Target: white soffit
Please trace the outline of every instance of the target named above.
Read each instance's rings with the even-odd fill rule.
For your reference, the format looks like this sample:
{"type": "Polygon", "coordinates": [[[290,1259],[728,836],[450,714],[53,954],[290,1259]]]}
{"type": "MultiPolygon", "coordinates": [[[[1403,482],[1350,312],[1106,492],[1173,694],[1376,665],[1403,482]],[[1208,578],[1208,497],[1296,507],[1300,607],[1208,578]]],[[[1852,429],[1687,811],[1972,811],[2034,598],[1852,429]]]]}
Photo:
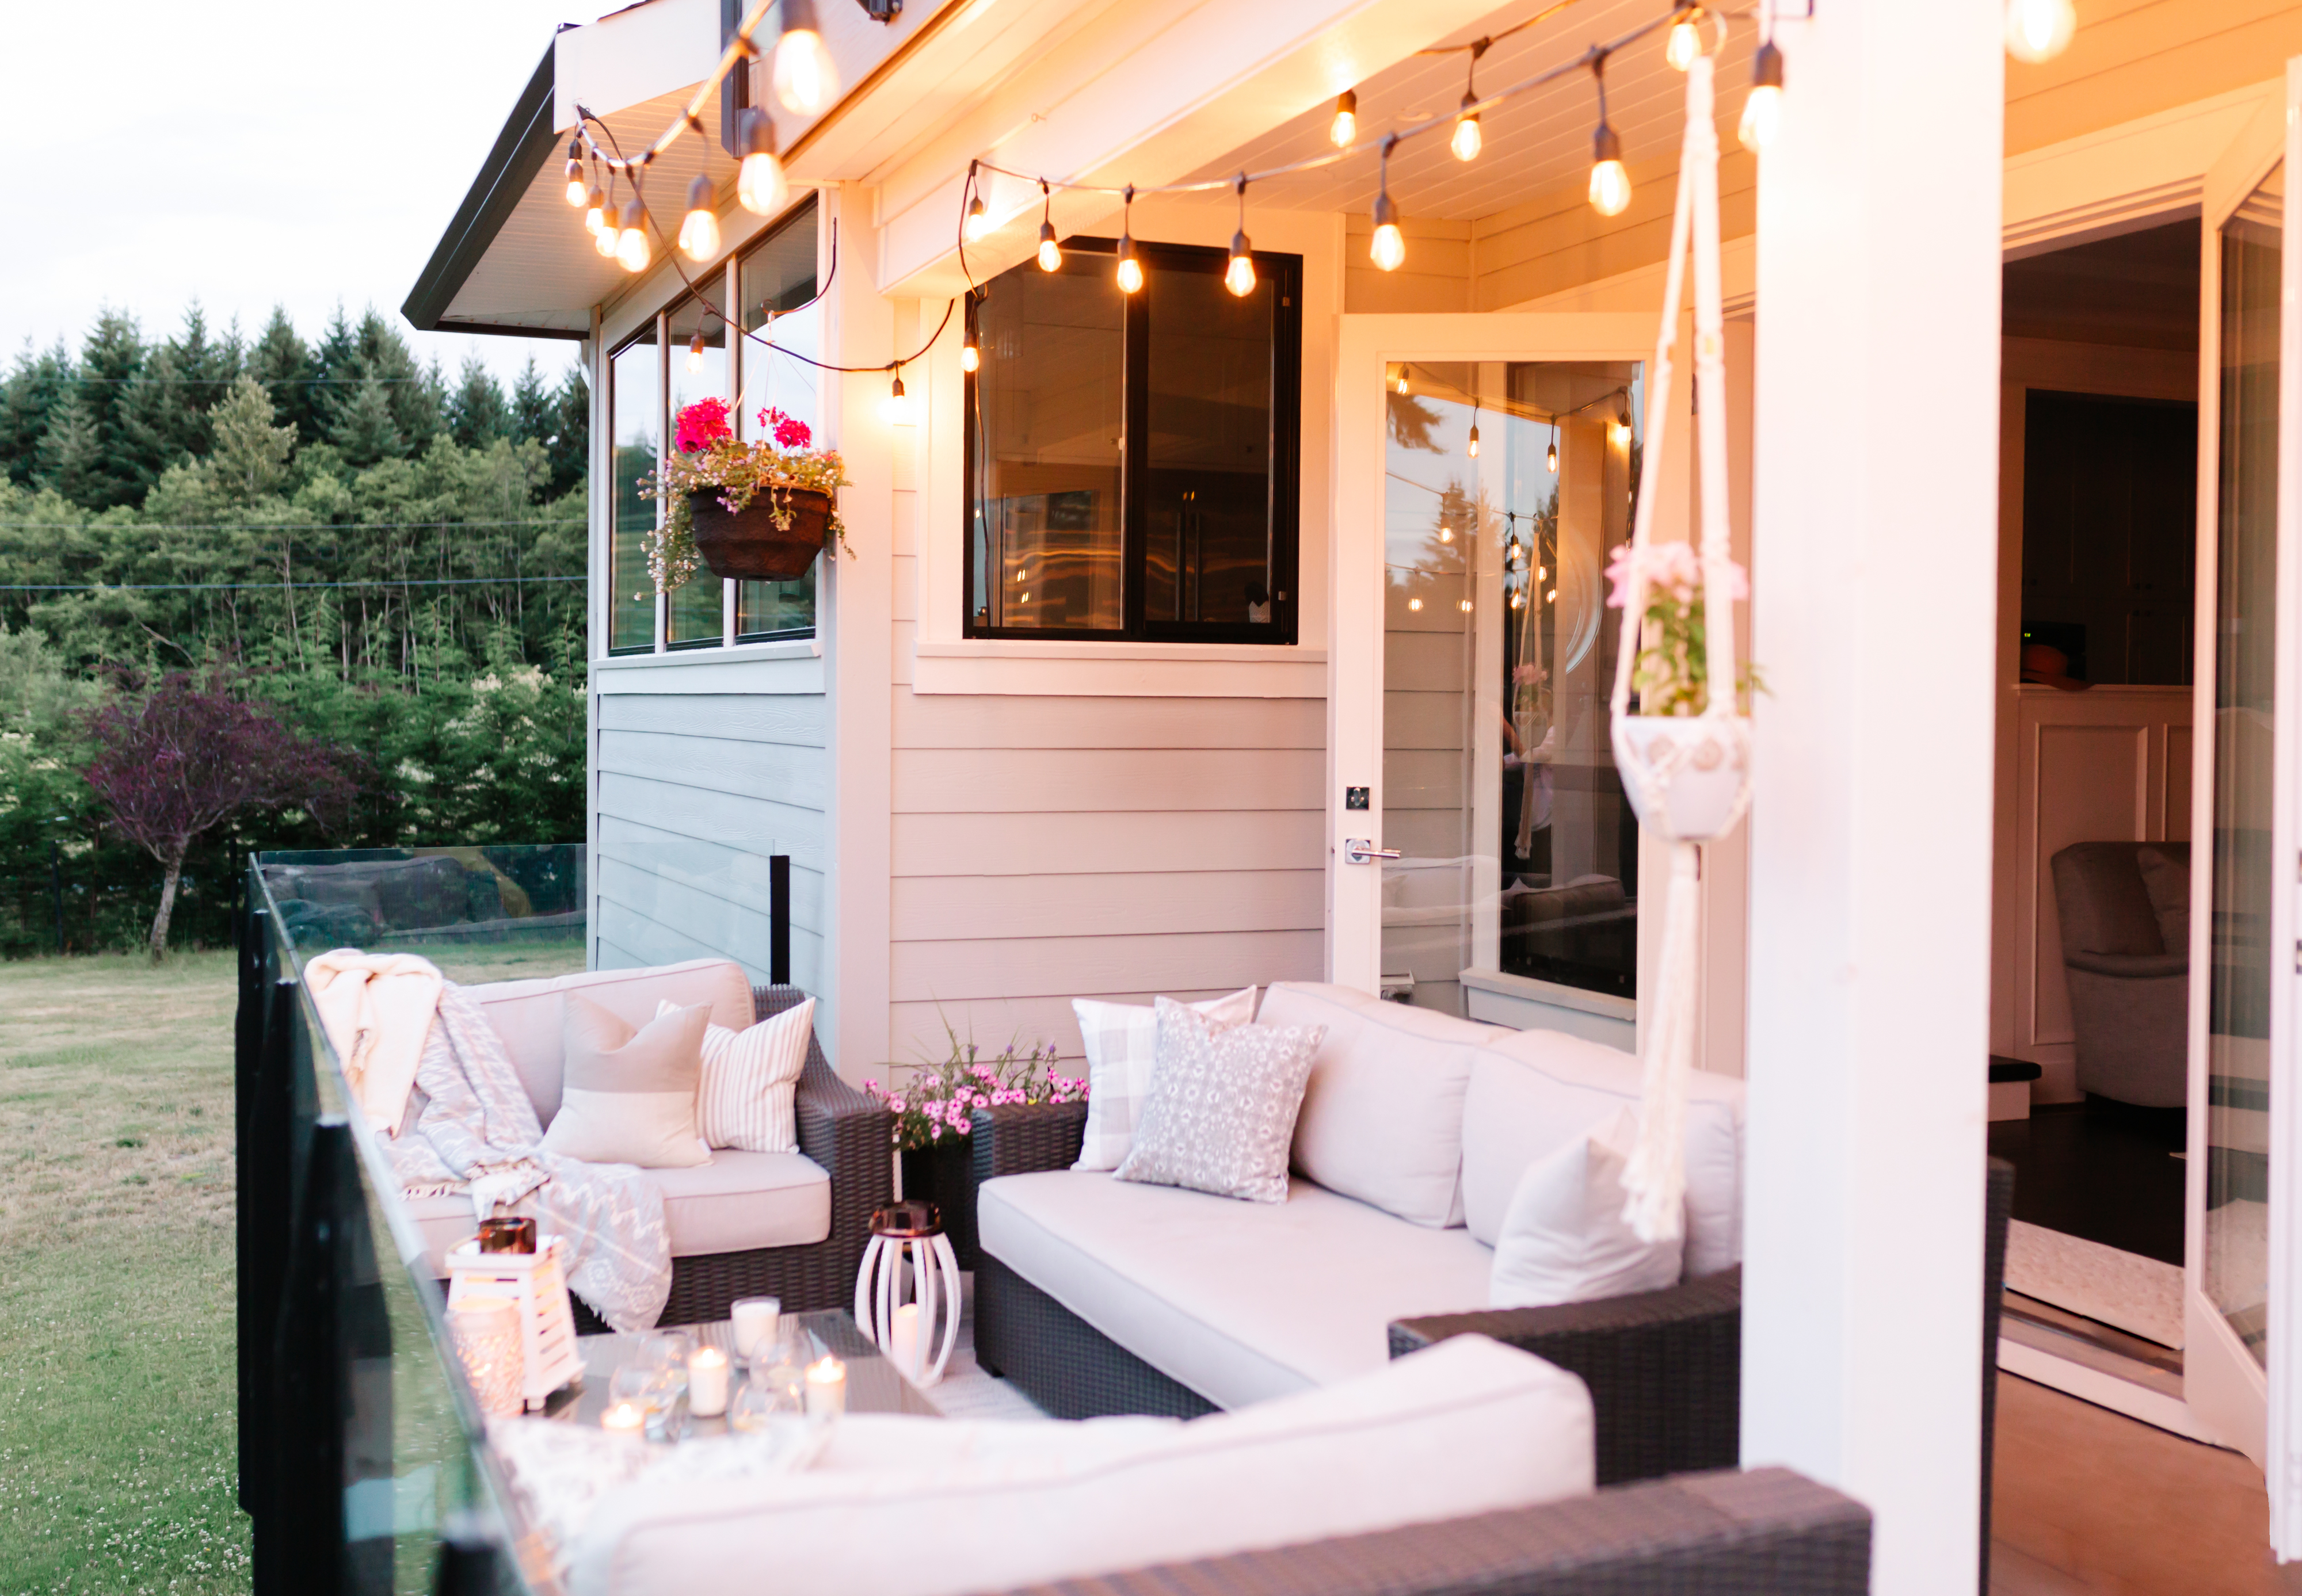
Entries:
{"type": "Polygon", "coordinates": [[[717,58],[721,48],[719,0],[645,0],[642,3],[602,17],[592,25],[564,29],[554,39],[554,127],[564,133],[576,126],[579,104],[601,115],[683,90],[690,91],[717,58]]]}

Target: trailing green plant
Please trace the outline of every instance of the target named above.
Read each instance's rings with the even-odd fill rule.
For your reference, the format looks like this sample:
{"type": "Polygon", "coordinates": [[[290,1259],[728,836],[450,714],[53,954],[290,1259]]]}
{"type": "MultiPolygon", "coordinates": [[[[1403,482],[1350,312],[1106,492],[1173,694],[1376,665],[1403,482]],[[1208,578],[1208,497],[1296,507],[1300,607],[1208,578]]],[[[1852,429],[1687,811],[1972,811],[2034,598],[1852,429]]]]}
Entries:
{"type": "MultiPolygon", "coordinates": [[[[1651,545],[1640,555],[1628,542],[1616,547],[1607,574],[1613,586],[1606,603],[1611,608],[1626,608],[1634,567],[1644,584],[1642,643],[1634,662],[1631,688],[1637,696],[1640,716],[1691,718],[1706,712],[1710,701],[1706,605],[1701,558],[1687,542],[1669,542],[1651,545]]],[[[1766,691],[1756,666],[1745,663],[1737,675],[1737,709],[1747,715],[1753,693],[1766,691]]],[[[1747,576],[1740,564],[1728,560],[1725,575],[1727,598],[1737,601],[1748,598],[1747,576]]]]}
{"type": "Polygon", "coordinates": [[[729,424],[727,404],[709,397],[682,409],[676,419],[675,447],[660,473],[642,480],[641,494],[665,501],[661,525],[643,539],[651,578],[659,592],[668,592],[689,581],[700,562],[693,539],[691,492],[717,489],[722,507],[739,514],[763,491],[770,495],[772,521],[779,531],[789,529],[796,513],[790,496],[795,490],[821,492],[832,502],[824,550],[828,557],[847,545],[837,506],[837,489],[849,484],[837,450],[811,449],[811,431],[802,422],[776,408],[762,409],[758,420],[767,436],[750,441],[735,439],[729,424]]]}

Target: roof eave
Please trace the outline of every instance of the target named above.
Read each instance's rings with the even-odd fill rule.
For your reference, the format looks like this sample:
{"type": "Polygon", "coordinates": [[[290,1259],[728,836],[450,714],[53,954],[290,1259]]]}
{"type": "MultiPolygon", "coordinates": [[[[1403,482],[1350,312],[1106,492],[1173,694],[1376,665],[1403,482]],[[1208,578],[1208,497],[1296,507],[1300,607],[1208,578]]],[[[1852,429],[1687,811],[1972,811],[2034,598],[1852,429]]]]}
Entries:
{"type": "Polygon", "coordinates": [[[559,138],[554,123],[555,47],[548,46],[478,174],[402,307],[403,315],[420,332],[448,330],[524,336],[581,337],[584,334],[546,331],[495,323],[444,322],[448,309],[558,145],[559,138]]]}

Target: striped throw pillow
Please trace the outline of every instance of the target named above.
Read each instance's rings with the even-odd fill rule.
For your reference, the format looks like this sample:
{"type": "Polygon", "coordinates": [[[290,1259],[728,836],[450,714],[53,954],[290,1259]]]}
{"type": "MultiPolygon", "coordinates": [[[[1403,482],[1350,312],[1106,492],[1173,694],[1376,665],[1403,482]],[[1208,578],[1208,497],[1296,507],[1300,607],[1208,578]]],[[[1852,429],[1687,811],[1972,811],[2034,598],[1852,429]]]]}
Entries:
{"type": "MultiPolygon", "coordinates": [[[[811,998],[740,1031],[708,1023],[702,1044],[702,1068],[696,1117],[699,1132],[711,1147],[771,1153],[797,1151],[794,1089],[808,1057],[815,999],[811,998]]],[[[675,1007],[667,1000],[659,1004],[659,1015],[675,1007]]]]}

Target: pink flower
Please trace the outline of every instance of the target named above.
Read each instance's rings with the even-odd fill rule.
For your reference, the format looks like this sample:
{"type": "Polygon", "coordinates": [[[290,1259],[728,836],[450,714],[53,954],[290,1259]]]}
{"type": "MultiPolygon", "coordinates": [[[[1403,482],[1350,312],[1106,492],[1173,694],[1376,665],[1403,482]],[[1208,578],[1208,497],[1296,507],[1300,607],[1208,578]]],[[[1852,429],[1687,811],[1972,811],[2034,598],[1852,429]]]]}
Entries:
{"type": "Polygon", "coordinates": [[[806,424],[777,407],[766,407],[760,412],[758,419],[760,425],[771,429],[771,435],[778,447],[788,449],[805,449],[811,443],[811,431],[806,424]]]}
{"type": "Polygon", "coordinates": [[[956,1133],[963,1136],[971,1133],[971,1120],[962,1118],[954,1122],[954,1129],[956,1133]]]}
{"type": "Polygon", "coordinates": [[[886,1098],[886,1106],[898,1115],[906,1112],[906,1103],[903,1097],[891,1095],[886,1098]]]}
{"type": "Polygon", "coordinates": [[[678,413],[676,424],[676,446],[680,452],[693,452],[733,435],[728,421],[728,406],[718,398],[704,398],[685,407],[678,413]]]}
{"type": "MultiPolygon", "coordinates": [[[[1642,554],[1635,554],[1630,543],[1617,545],[1610,557],[1607,575],[1611,585],[1607,606],[1620,609],[1626,606],[1634,567],[1651,592],[1684,607],[1700,597],[1703,580],[1702,561],[1693,546],[1679,541],[1650,545],[1642,554]]],[[[1729,559],[1720,573],[1727,598],[1739,601],[1748,597],[1747,575],[1742,566],[1729,559]]]]}
{"type": "Polygon", "coordinates": [[[931,1121],[928,1128],[931,1140],[939,1140],[943,1131],[943,1126],[938,1122],[931,1121]]]}

